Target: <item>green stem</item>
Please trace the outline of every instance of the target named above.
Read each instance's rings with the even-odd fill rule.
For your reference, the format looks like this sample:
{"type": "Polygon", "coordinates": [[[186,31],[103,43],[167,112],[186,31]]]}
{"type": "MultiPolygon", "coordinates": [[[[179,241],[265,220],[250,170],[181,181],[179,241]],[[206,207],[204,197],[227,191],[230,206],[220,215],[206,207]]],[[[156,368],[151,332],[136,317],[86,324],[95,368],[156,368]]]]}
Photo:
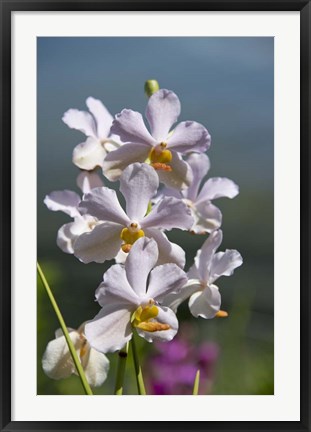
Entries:
{"type": "Polygon", "coordinates": [[[129,343],[128,343],[119,351],[118,356],[119,356],[118,360],[117,373],[115,387],[115,395],[122,395],[123,393],[123,385],[125,373],[127,359],[128,355],[128,351],[129,343]]]}
{"type": "Polygon", "coordinates": [[[51,303],[59,322],[63,332],[70,352],[82,384],[85,392],[88,395],[93,395],[92,391],[86,378],[81,364],[80,362],[73,343],[70,337],[65,323],[56,301],[47,281],[41,268],[38,262],[37,265],[37,269],[43,285],[47,293],[51,303]]]}
{"type": "Polygon", "coordinates": [[[198,395],[199,390],[200,374],[200,370],[198,370],[195,377],[193,389],[193,395],[198,395]]]}
{"type": "Polygon", "coordinates": [[[135,340],[134,333],[133,336],[131,340],[131,343],[133,355],[136,377],[138,392],[139,395],[146,395],[146,393],[142,372],[141,367],[139,361],[135,340]]]}

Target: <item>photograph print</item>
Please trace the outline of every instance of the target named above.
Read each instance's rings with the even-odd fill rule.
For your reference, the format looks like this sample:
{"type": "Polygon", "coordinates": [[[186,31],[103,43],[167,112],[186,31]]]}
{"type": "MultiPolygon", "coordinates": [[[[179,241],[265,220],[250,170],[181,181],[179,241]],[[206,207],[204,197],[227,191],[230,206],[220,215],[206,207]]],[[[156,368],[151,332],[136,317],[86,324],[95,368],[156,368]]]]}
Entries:
{"type": "Polygon", "coordinates": [[[38,282],[37,299],[37,395],[274,395],[274,43],[273,37],[37,37],[37,225],[38,282]]]}

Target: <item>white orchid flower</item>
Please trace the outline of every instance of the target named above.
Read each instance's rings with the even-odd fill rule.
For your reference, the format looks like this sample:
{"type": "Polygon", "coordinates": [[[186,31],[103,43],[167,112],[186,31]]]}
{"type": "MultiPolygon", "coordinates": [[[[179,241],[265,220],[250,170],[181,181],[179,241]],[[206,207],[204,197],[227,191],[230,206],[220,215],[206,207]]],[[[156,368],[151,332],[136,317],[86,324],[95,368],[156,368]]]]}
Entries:
{"type": "MultiPolygon", "coordinates": [[[[101,386],[106,379],[109,369],[109,361],[105,355],[91,347],[84,334],[84,328],[85,324],[82,324],[78,330],[68,329],[70,337],[74,345],[84,371],[88,383],[92,386],[101,386]]],[[[43,356],[42,365],[44,371],[48,377],[57,380],[68,377],[72,374],[78,375],[65,338],[61,329],[58,329],[55,333],[55,339],[49,342],[43,356]]]]}
{"type": "Polygon", "coordinates": [[[189,309],[194,317],[202,317],[207,319],[214,318],[220,310],[221,302],[221,297],[218,287],[213,283],[221,276],[229,276],[233,274],[234,269],[242,265],[243,260],[239,252],[235,250],[227,250],[224,252],[216,252],[222,241],[222,230],[212,232],[196,255],[194,264],[190,269],[188,273],[188,281],[178,295],[170,294],[164,298],[163,303],[176,311],[179,305],[185,300],[190,297],[189,302],[189,309]]]}
{"type": "Polygon", "coordinates": [[[101,352],[113,352],[121,349],[132,337],[133,329],[136,329],[138,334],[149,342],[156,340],[167,341],[173,339],[178,329],[178,321],[174,312],[169,308],[159,304],[168,293],[178,292],[187,281],[186,274],[175,264],[170,263],[154,267],[158,260],[158,250],[156,241],[144,237],[138,240],[132,247],[124,266],[117,264],[113,265],[104,275],[103,281],[96,291],[96,297],[102,309],[94,319],[86,324],[85,329],[86,336],[92,347],[101,352]]]}
{"type": "Polygon", "coordinates": [[[79,168],[87,170],[92,170],[98,166],[102,167],[103,161],[107,153],[118,148],[121,144],[117,137],[111,134],[110,130],[113,120],[112,116],[101,101],[89,96],[86,100],[86,104],[90,112],[74,109],[70,109],[64,113],[62,120],[69,127],[80,131],[87,136],[87,140],[76,146],[73,152],[73,163],[79,168]]]}
{"type": "Polygon", "coordinates": [[[170,230],[174,228],[189,229],[193,224],[193,218],[190,210],[182,201],[172,197],[166,197],[151,209],[150,213],[146,214],[149,202],[156,192],[159,185],[159,179],[153,168],[146,164],[134,163],[126,168],[120,179],[120,190],[126,202],[126,213],[122,208],[119,202],[115,191],[106,187],[96,188],[84,196],[78,210],[96,218],[100,223],[96,225],[92,231],[83,233],[74,243],[74,253],[82,262],[87,263],[94,261],[100,263],[116,257],[119,251],[128,252],[133,244],[141,237],[145,236],[154,239],[157,243],[159,251],[159,260],[158,264],[166,262],[173,262],[183,267],[185,263],[185,253],[178,245],[170,243],[166,236],[161,230],[170,230]]]}
{"type": "MultiPolygon", "coordinates": [[[[78,208],[81,198],[76,192],[68,190],[64,190],[62,191],[54,191],[45,197],[44,202],[48,209],[52,211],[61,211],[67,214],[74,219],[74,221],[63,225],[58,231],[57,238],[57,245],[62,251],[69,254],[74,254],[73,246],[75,241],[82,233],[91,231],[98,222],[96,218],[86,214],[81,214],[78,208]]],[[[77,178],[77,184],[83,193],[88,193],[92,189],[103,185],[103,182],[97,174],[93,172],[81,171],[77,178]]]]}
{"type": "Polygon", "coordinates": [[[103,172],[109,180],[117,180],[127,166],[134,162],[142,162],[149,160],[151,165],[157,170],[160,180],[168,186],[180,189],[190,184],[191,180],[191,170],[186,162],[182,160],[180,154],[185,154],[192,151],[203,152],[210,148],[211,139],[207,129],[198,123],[193,121],[180,122],[171,132],[172,125],[176,122],[181,110],[180,102],[176,94],[169,90],[161,89],[149,98],[145,114],[150,126],[151,134],[147,129],[140,113],[127,109],[116,115],[111,130],[114,134],[118,135],[125,144],[118,149],[108,154],[105,158],[103,165],[103,172]]]}
{"type": "Polygon", "coordinates": [[[231,179],[218,177],[209,178],[200,189],[203,180],[210,168],[210,162],[208,156],[205,154],[191,153],[186,160],[192,169],[193,179],[189,187],[180,191],[170,188],[164,187],[154,201],[155,203],[159,199],[163,199],[163,196],[174,196],[182,199],[190,208],[195,221],[190,231],[195,234],[203,234],[210,233],[219,228],[222,223],[222,213],[216,206],[212,204],[212,200],[224,197],[232,199],[239,194],[239,188],[231,179]]]}

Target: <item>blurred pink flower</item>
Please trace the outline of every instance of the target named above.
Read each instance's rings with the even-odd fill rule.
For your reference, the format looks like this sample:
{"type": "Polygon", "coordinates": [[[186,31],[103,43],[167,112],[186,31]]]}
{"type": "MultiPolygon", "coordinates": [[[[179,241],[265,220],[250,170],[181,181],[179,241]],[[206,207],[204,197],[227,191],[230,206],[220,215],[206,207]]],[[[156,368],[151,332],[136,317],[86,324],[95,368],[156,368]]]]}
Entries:
{"type": "Polygon", "coordinates": [[[219,348],[217,344],[213,342],[204,342],[199,345],[195,345],[190,342],[190,338],[181,330],[174,340],[164,344],[157,343],[154,345],[157,352],[148,360],[149,370],[148,382],[150,394],[159,395],[191,395],[193,390],[193,386],[196,373],[199,368],[200,371],[200,379],[199,394],[209,394],[214,378],[215,366],[219,356],[219,348]]]}

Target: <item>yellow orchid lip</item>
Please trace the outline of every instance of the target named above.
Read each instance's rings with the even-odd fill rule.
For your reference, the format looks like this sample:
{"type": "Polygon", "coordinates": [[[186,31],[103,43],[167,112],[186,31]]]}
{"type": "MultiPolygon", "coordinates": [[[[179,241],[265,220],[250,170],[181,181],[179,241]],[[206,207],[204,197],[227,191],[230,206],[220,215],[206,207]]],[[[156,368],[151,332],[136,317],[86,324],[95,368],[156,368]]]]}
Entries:
{"type": "Polygon", "coordinates": [[[129,253],[131,249],[132,245],[130,244],[125,244],[121,245],[121,248],[124,253],[129,253]]]}
{"type": "Polygon", "coordinates": [[[165,324],[157,322],[143,322],[136,326],[136,327],[148,332],[152,332],[168,330],[170,329],[170,326],[167,324],[165,324]]]}
{"type": "Polygon", "coordinates": [[[139,306],[133,314],[131,321],[133,326],[147,332],[154,332],[158,331],[169,330],[170,326],[167,324],[161,323],[155,320],[159,312],[158,307],[154,304],[154,300],[151,299],[146,306],[139,306]]]}
{"type": "Polygon", "coordinates": [[[170,150],[166,149],[168,143],[162,142],[157,146],[152,148],[150,152],[149,153],[148,158],[152,167],[157,170],[172,171],[172,167],[168,164],[171,162],[172,158],[172,154],[170,150]]]}
{"type": "Polygon", "coordinates": [[[130,250],[135,241],[142,237],[144,237],[145,233],[144,232],[136,222],[132,222],[127,228],[123,228],[121,232],[120,237],[124,242],[124,243],[121,247],[122,251],[128,254],[130,250]]]}

